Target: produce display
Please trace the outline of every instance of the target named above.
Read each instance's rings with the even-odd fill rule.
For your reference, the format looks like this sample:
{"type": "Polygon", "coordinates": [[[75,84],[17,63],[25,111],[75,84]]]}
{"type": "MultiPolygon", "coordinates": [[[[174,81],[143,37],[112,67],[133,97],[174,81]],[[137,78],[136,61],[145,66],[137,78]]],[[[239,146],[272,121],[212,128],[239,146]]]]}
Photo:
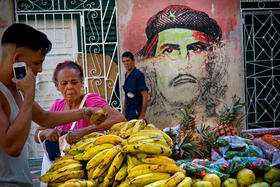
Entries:
{"type": "Polygon", "coordinates": [[[106,133],[106,135],[96,132],[86,135],[78,142],[70,146],[69,149],[64,150],[65,156],[59,158],[45,174],[39,179],[50,186],[69,187],[97,186],[120,187],[140,186],[151,187],[159,186],[164,187],[174,186],[187,187],[221,187],[219,186],[228,187],[264,187],[268,186],[275,187],[280,187],[279,150],[278,145],[279,139],[272,135],[268,135],[252,140],[241,133],[241,122],[244,117],[241,112],[243,105],[237,97],[233,97],[231,106],[225,105],[223,113],[221,112],[220,122],[214,129],[204,125],[198,128],[195,119],[195,111],[191,108],[182,109],[180,125],[162,130],[157,128],[152,124],[146,124],[144,120],[132,120],[115,124],[106,133]]]}

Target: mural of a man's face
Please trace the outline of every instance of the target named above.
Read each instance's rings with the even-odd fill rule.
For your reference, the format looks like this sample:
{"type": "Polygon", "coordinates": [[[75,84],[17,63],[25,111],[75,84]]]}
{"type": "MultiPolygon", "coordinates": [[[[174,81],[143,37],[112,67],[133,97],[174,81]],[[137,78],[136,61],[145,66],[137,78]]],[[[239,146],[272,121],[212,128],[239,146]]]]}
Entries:
{"type": "Polygon", "coordinates": [[[161,93],[168,101],[173,102],[189,102],[195,99],[199,94],[199,88],[198,83],[201,78],[205,78],[209,75],[206,70],[207,60],[207,52],[208,42],[207,37],[204,33],[192,30],[180,28],[172,28],[160,32],[158,35],[158,41],[155,56],[163,55],[165,60],[161,60],[160,62],[156,63],[156,74],[157,84],[159,89],[161,93]]]}

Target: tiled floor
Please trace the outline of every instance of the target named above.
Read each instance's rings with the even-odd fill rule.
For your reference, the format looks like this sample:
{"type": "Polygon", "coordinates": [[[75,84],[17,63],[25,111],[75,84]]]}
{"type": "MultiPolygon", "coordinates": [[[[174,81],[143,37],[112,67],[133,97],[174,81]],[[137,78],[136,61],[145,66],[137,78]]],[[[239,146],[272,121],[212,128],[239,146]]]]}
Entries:
{"type": "Polygon", "coordinates": [[[41,160],[41,158],[39,159],[29,159],[29,164],[31,172],[31,175],[34,183],[34,187],[40,187],[40,183],[39,179],[41,171],[42,158],[41,160]]]}

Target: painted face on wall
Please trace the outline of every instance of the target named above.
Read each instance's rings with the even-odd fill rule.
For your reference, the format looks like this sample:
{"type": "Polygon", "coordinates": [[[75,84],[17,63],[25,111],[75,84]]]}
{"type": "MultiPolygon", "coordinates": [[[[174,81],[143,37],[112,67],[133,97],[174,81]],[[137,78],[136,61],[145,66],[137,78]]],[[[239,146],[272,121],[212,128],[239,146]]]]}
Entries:
{"type": "Polygon", "coordinates": [[[161,93],[168,101],[173,102],[190,102],[199,96],[199,87],[198,82],[203,78],[207,78],[208,74],[206,70],[207,60],[207,51],[208,43],[207,36],[203,33],[196,31],[187,29],[177,28],[172,29],[168,29],[163,31],[158,34],[158,40],[156,52],[155,56],[162,55],[166,58],[155,64],[157,84],[159,89],[161,93]]]}

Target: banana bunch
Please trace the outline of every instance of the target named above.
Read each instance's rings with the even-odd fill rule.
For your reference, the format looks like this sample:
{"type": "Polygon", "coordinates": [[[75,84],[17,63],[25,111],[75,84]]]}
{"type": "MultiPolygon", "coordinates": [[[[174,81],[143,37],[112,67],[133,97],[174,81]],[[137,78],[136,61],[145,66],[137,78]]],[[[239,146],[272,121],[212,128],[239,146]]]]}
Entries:
{"type": "Polygon", "coordinates": [[[124,140],[118,136],[114,135],[105,135],[98,133],[95,137],[87,135],[88,137],[81,140],[75,144],[71,145],[69,149],[66,151],[68,155],[73,155],[75,160],[83,161],[82,160],[88,161],[98,153],[106,149],[109,149],[122,142],[124,140]]]}
{"type": "Polygon", "coordinates": [[[69,155],[65,155],[65,156],[58,159],[44,175],[40,177],[40,181],[44,183],[48,183],[49,186],[57,186],[62,183],[63,183],[68,180],[73,179],[83,179],[85,176],[85,171],[83,170],[83,166],[80,162],[73,159],[73,156],[69,155]]]}
{"type": "Polygon", "coordinates": [[[82,152],[84,150],[92,145],[91,143],[95,140],[95,138],[99,137],[104,135],[104,134],[96,132],[93,132],[89,134],[84,136],[81,140],[74,144],[69,147],[71,148],[65,149],[64,148],[64,153],[67,154],[71,155],[75,155],[82,152]]]}
{"type": "Polygon", "coordinates": [[[146,124],[144,120],[131,120],[127,122],[121,122],[114,125],[109,129],[106,135],[98,133],[94,133],[84,136],[80,141],[73,145],[66,151],[66,155],[57,160],[47,173],[41,177],[41,181],[49,184],[49,186],[83,186],[85,183],[88,186],[164,186],[174,186],[188,182],[185,175],[185,170],[176,165],[175,161],[167,156],[172,155],[171,148],[173,143],[170,137],[162,131],[151,124],[146,124]],[[73,171],[82,171],[81,173],[75,172],[73,171]]]}
{"type": "Polygon", "coordinates": [[[93,181],[86,180],[82,179],[71,179],[67,181],[62,184],[61,184],[56,187],[96,187],[99,185],[93,181]]]}
{"type": "Polygon", "coordinates": [[[113,134],[121,137],[122,138],[127,138],[131,135],[139,131],[140,130],[144,129],[146,126],[146,124],[144,120],[139,120],[135,119],[127,122],[121,122],[116,124],[111,127],[107,133],[108,134],[113,134]]]}

